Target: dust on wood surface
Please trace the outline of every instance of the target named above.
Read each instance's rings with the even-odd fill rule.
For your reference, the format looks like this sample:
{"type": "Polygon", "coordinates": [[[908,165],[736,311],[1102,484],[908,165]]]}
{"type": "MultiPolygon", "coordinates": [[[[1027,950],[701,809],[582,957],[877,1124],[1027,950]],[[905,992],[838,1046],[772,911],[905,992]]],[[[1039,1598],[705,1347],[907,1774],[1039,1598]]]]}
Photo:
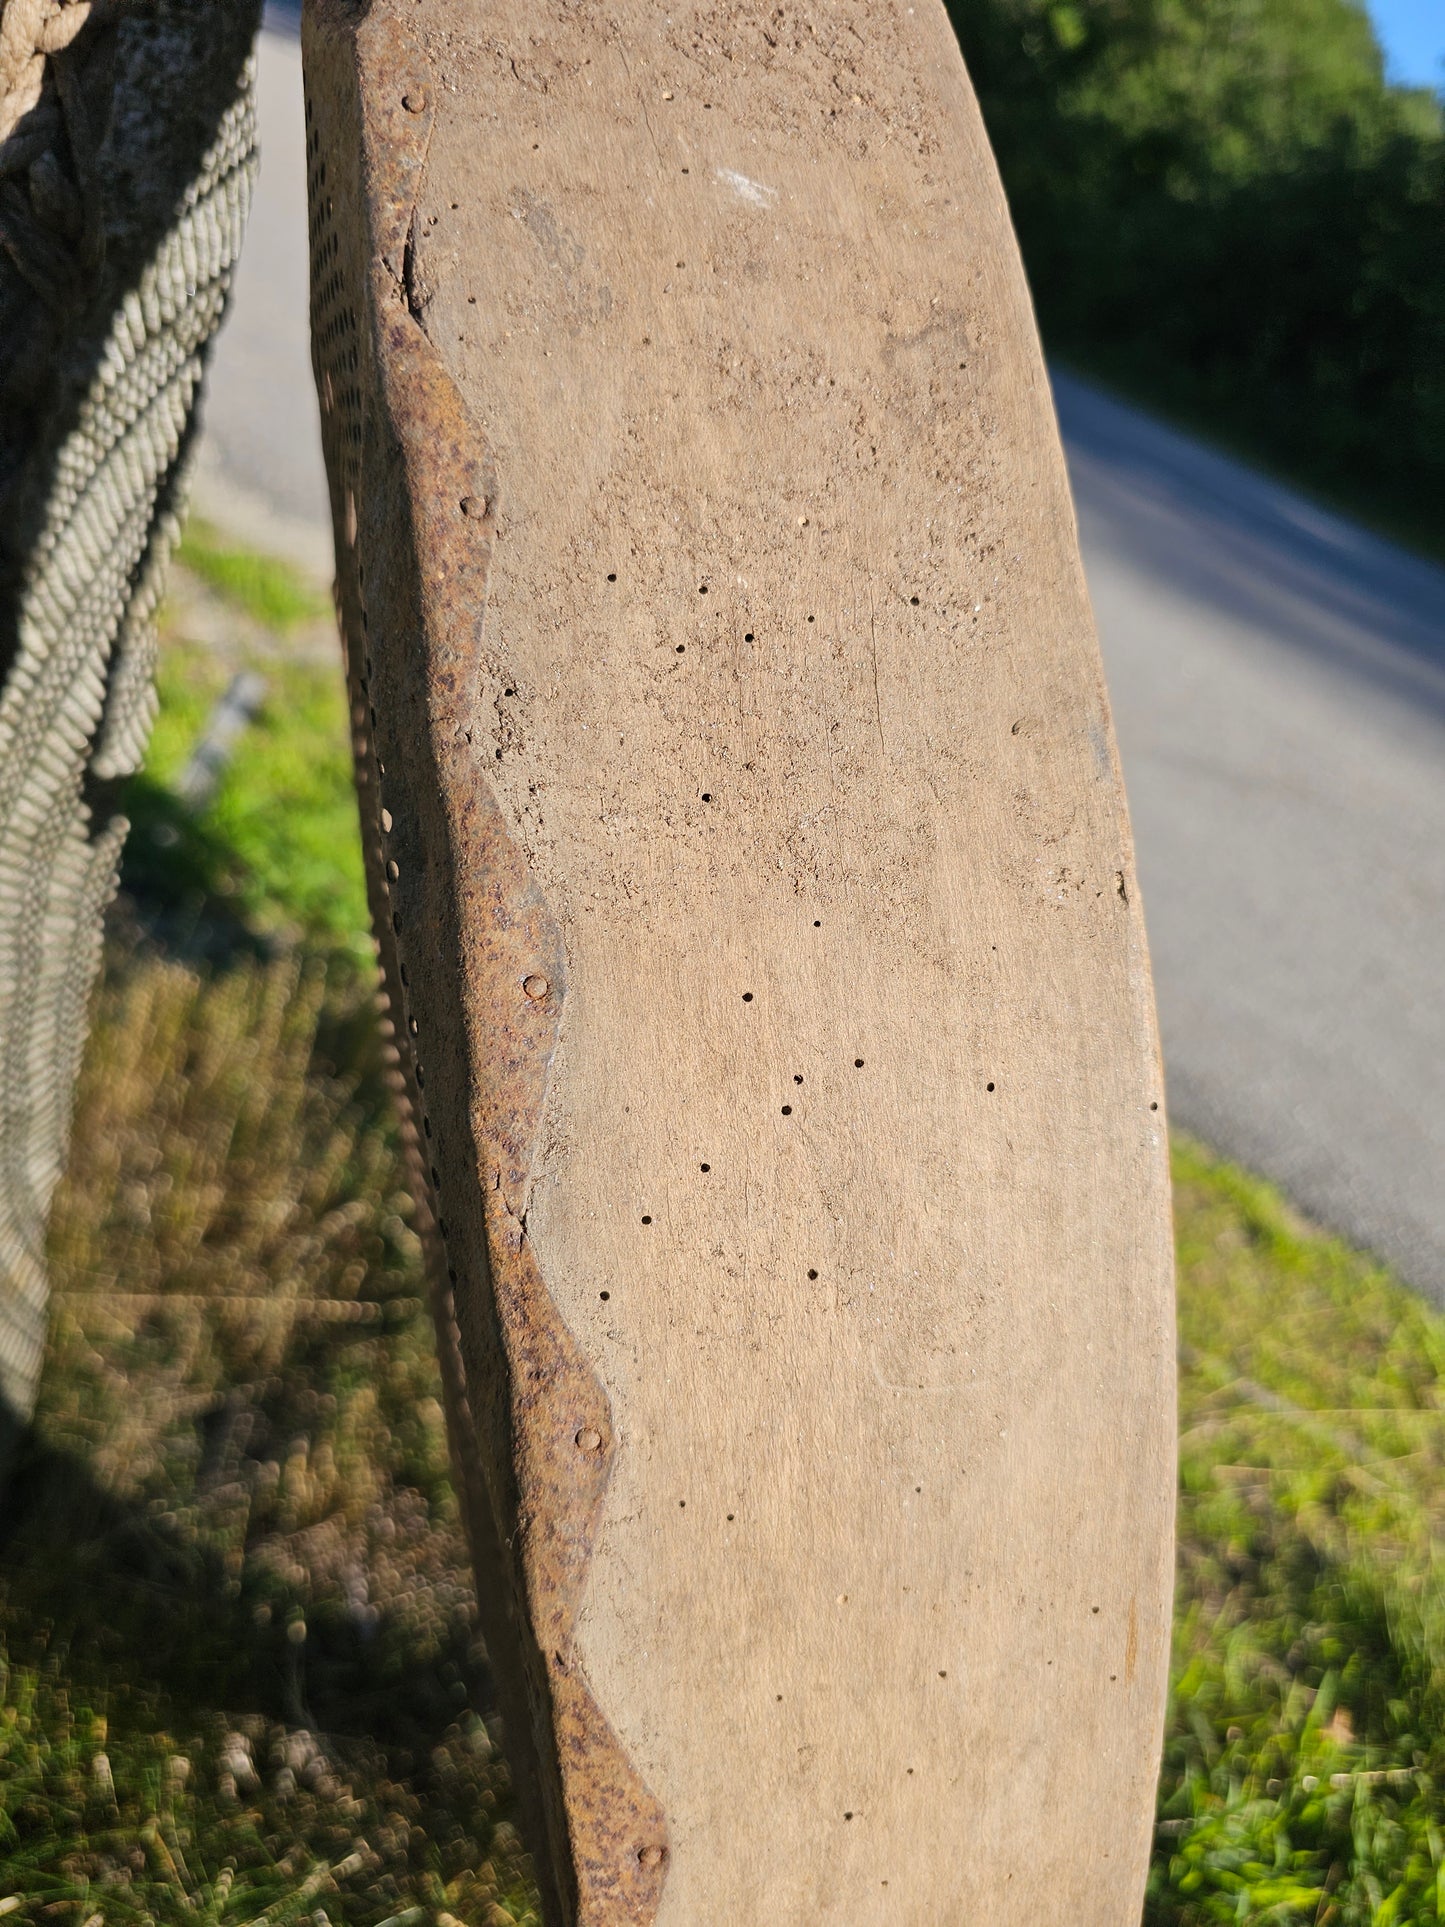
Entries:
{"type": "Polygon", "coordinates": [[[536,1762],[573,1843],[558,1889],[585,1921],[1124,1923],[1137,1917],[1147,1856],[1167,1654],[1173,1479],[1172,1291],[1161,1080],[1133,856],[1046,379],[1007,212],[952,33],[936,0],[760,17],[733,7],[388,4],[363,25],[400,153],[359,176],[373,247],[360,379],[377,397],[350,480],[331,436],[343,579],[361,563],[352,642],[378,686],[431,678],[407,724],[376,695],[380,823],[414,825],[393,881],[398,954],[427,1042],[425,1109],[472,1385],[512,1372],[483,1444],[519,1604],[560,1737],[536,1762]],[[568,1503],[518,1374],[541,1322],[579,1403],[578,1480],[606,1454],[605,1497],[568,1503]],[[616,1847],[661,1884],[579,1870],[610,1746],[663,1831],[616,1847]],[[504,1129],[497,1039],[518,1036],[546,1073],[504,1129]],[[376,503],[397,502],[387,436],[430,506],[387,535],[376,503]],[[542,1549],[532,1490],[568,1522],[570,1552],[542,1549]],[[502,1190],[519,1229],[509,1256],[487,1196],[502,1190]],[[579,1685],[601,1724],[576,1729],[567,1695],[579,1685]],[[502,884],[471,875],[483,842],[502,884]],[[555,939],[562,967],[526,961],[555,939]]]}

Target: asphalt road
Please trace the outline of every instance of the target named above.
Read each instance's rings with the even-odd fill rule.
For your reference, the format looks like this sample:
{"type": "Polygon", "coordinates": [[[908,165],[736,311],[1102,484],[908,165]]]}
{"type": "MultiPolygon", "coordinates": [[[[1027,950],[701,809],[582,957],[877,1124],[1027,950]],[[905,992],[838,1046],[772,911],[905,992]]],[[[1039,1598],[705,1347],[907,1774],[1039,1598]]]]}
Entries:
{"type": "MultiPolygon", "coordinates": [[[[1153,953],[1172,1118],[1281,1183],[1301,1207],[1391,1260],[1412,1283],[1445,1299],[1445,575],[1078,382],[1058,375],[1055,384],[1131,804],[1153,953]]],[[[236,528],[319,567],[327,558],[326,499],[307,347],[303,140],[295,27],[278,11],[261,43],[262,179],[233,306],[212,368],[200,505],[236,528]]]]}
{"type": "Polygon", "coordinates": [[[1408,1280],[1445,1299],[1445,575],[1077,383],[1055,382],[1133,818],[1156,979],[1172,1118],[1279,1181],[1301,1206],[1392,1260],[1408,1280]]]}

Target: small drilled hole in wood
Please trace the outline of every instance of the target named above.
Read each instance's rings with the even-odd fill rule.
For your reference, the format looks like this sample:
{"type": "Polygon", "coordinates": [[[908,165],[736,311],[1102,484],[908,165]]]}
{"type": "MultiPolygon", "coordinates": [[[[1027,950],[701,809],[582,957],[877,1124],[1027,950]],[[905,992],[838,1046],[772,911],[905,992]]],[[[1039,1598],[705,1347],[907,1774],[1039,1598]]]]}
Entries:
{"type": "Polygon", "coordinates": [[[1152,1112],[1157,1112],[1159,1107],[1157,1102],[1151,1102],[1149,1107],[1152,1112]]]}
{"type": "Polygon", "coordinates": [[[610,1300],[610,1292],[606,1290],[603,1290],[598,1294],[601,1301],[605,1302],[610,1300]]]}
{"type": "Polygon", "coordinates": [[[910,598],[911,606],[918,606],[920,601],[919,596],[915,595],[910,598]]]}
{"type": "Polygon", "coordinates": [[[676,653],[685,653],[685,645],[681,644],[676,646],[676,653]]]}
{"type": "Polygon", "coordinates": [[[745,642],[752,643],[755,638],[753,632],[746,632],[744,638],[745,642]]]}
{"type": "Polygon", "coordinates": [[[995,1089],[995,1083],[991,1081],[986,1084],[986,1090],[992,1093],[995,1089]]]}
{"type": "Polygon", "coordinates": [[[649,1225],[653,1222],[653,1220],[650,1214],[644,1214],[641,1219],[642,1224],[649,1225]]]}
{"type": "Polygon", "coordinates": [[[736,1515],[729,1513],[726,1517],[728,1522],[733,1522],[736,1515]]]}
{"type": "Polygon", "coordinates": [[[794,1074],[793,1080],[796,1085],[800,1085],[804,1082],[804,1078],[803,1074],[794,1074]]]}
{"type": "Polygon", "coordinates": [[[705,584],[699,586],[698,594],[704,595],[708,593],[708,588],[705,584]]]}
{"type": "Polygon", "coordinates": [[[781,1107],[781,1115],[788,1116],[792,1114],[792,1107],[789,1105],[785,1105],[781,1107]]]}
{"type": "Polygon", "coordinates": [[[749,1003],[754,1000],[754,994],[750,992],[742,994],[742,999],[745,1003],[749,1003]]]}
{"type": "Polygon", "coordinates": [[[821,920],[814,920],[813,925],[814,928],[821,928],[821,920]]]}
{"type": "Polygon", "coordinates": [[[864,1061],[861,1057],[854,1060],[854,1068],[864,1068],[864,1061]]]}
{"type": "Polygon", "coordinates": [[[700,799],[706,803],[709,803],[713,800],[711,792],[703,792],[700,799]]]}
{"type": "Polygon", "coordinates": [[[819,1274],[815,1268],[810,1268],[807,1273],[808,1280],[814,1281],[818,1278],[819,1274]]]}
{"type": "Polygon", "coordinates": [[[617,579],[617,575],[616,572],[610,572],[607,577],[607,581],[616,583],[617,579]]]}
{"type": "Polygon", "coordinates": [[[701,1162],[699,1168],[702,1173],[709,1173],[711,1168],[710,1164],[706,1162],[701,1162]]]}

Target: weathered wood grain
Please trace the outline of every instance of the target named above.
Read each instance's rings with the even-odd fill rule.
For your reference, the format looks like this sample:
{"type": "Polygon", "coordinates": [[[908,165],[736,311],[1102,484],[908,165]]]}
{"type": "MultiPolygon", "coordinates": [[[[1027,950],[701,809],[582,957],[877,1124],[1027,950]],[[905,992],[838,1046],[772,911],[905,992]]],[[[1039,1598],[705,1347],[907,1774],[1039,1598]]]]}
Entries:
{"type": "Polygon", "coordinates": [[[489,1636],[513,1684],[512,1747],[546,1833],[552,1911],[591,1923],[1125,1923],[1138,1918],[1162,1711],[1172,1553],[1172,1288],[1161,1082],[1129,834],[1048,389],[1005,204],[953,37],[937,0],[757,13],[727,6],[375,0],[367,13],[319,0],[307,22],[318,362],[338,530],[339,584],[374,823],[374,895],[442,1242],[455,1426],[489,1636]]]}

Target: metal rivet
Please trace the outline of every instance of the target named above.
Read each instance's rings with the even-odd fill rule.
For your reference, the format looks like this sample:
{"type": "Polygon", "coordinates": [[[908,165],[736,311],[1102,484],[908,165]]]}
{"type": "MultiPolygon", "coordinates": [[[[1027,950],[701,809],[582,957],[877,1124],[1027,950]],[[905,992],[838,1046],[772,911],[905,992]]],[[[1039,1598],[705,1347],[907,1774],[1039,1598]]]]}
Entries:
{"type": "Polygon", "coordinates": [[[575,1442],[579,1449],[584,1452],[593,1453],[599,1451],[602,1445],[602,1439],[600,1433],[592,1428],[584,1428],[575,1435],[575,1442]]]}
{"type": "Polygon", "coordinates": [[[524,980],[523,987],[524,991],[528,998],[534,1001],[540,1001],[548,995],[549,987],[548,980],[543,976],[534,974],[529,976],[524,980]]]}
{"type": "Polygon", "coordinates": [[[460,504],[461,512],[469,518],[480,519],[486,515],[489,503],[485,497],[469,496],[462,499],[460,504]]]}
{"type": "Polygon", "coordinates": [[[414,87],[402,95],[402,104],[406,111],[413,114],[418,114],[424,111],[428,104],[428,96],[425,87],[414,87]]]}
{"type": "Polygon", "coordinates": [[[639,1862],[644,1868],[653,1869],[660,1865],[664,1857],[663,1849],[656,1845],[649,1845],[639,1850],[638,1857],[639,1862]]]}

